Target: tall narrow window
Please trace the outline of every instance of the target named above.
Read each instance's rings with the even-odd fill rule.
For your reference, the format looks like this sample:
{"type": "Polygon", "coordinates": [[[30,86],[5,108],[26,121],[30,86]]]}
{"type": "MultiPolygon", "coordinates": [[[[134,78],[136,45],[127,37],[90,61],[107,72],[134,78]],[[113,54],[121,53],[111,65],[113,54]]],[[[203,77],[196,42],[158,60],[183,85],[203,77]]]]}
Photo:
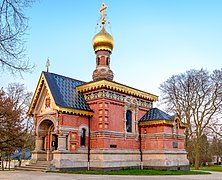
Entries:
{"type": "Polygon", "coordinates": [[[106,60],[106,64],[108,67],[109,63],[109,58],[107,56],[106,60]]]}
{"type": "Polygon", "coordinates": [[[45,150],[45,145],[46,147],[45,143],[46,145],[45,138],[46,137],[42,137],[42,150],[45,150]]]}
{"type": "Polygon", "coordinates": [[[132,112],[129,110],[127,110],[126,115],[126,131],[128,132],[132,132],[132,112]]]}
{"type": "Polygon", "coordinates": [[[81,143],[80,141],[81,146],[85,146],[86,144],[86,130],[87,129],[83,128],[81,134],[81,143]]]}
{"type": "Polygon", "coordinates": [[[66,135],[66,150],[68,150],[68,135],[66,135]]]}
{"type": "Polygon", "coordinates": [[[98,56],[97,61],[97,65],[100,65],[100,58],[98,56]]]}

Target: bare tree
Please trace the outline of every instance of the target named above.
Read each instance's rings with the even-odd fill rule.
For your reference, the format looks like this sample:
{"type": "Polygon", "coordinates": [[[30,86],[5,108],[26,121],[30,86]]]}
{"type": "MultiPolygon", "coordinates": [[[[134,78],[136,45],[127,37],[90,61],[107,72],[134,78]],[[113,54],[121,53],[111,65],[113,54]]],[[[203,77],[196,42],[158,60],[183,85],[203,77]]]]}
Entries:
{"type": "Polygon", "coordinates": [[[18,110],[17,109],[21,110],[21,112],[20,117],[22,121],[26,118],[26,114],[27,110],[29,107],[31,101],[32,93],[27,91],[23,84],[17,83],[10,83],[7,88],[7,89],[6,93],[8,97],[10,97],[13,102],[14,108],[14,109],[18,110]]]}
{"type": "Polygon", "coordinates": [[[160,85],[160,89],[162,93],[162,100],[166,105],[168,111],[173,111],[177,110],[182,119],[184,119],[188,125],[188,132],[187,137],[190,141],[194,143],[194,147],[193,152],[195,156],[195,169],[199,169],[199,165],[201,146],[200,138],[211,129],[209,128],[216,126],[220,124],[219,122],[222,110],[222,70],[216,70],[211,74],[206,70],[200,69],[202,70],[191,70],[179,75],[174,75],[165,82],[160,85]]]}
{"type": "Polygon", "coordinates": [[[31,117],[27,117],[27,114],[26,114],[31,102],[32,93],[27,91],[26,90],[23,84],[15,83],[11,83],[10,85],[9,83],[7,90],[7,94],[12,100],[14,105],[14,109],[16,110],[20,110],[20,119],[21,121],[24,125],[22,131],[23,135],[20,137],[21,143],[19,144],[19,148],[21,148],[21,154],[19,160],[19,166],[21,166],[22,158],[24,154],[25,149],[27,148],[31,148],[33,145],[34,140],[32,130],[33,132],[33,122],[31,117]]]}
{"type": "Polygon", "coordinates": [[[32,67],[29,62],[25,55],[24,40],[24,36],[27,29],[28,28],[27,21],[28,20],[24,13],[24,9],[29,6],[30,6],[33,1],[34,0],[0,0],[0,62],[1,70],[7,69],[8,70],[13,74],[17,72],[22,73],[20,72],[25,72],[30,71],[32,67]]]}
{"type": "Polygon", "coordinates": [[[17,83],[13,83],[8,85],[7,91],[4,91],[3,88],[0,90],[0,154],[2,158],[6,156],[6,154],[9,158],[13,152],[17,149],[20,148],[22,149],[27,148],[30,143],[26,141],[30,141],[32,127],[33,125],[31,120],[27,118],[26,113],[28,108],[30,104],[32,93],[26,91],[24,85],[17,83]]]}
{"type": "MultiPolygon", "coordinates": [[[[1,160],[3,163],[4,157],[10,153],[11,154],[15,149],[13,148],[19,147],[14,143],[19,142],[20,142],[19,137],[23,136],[22,135],[21,130],[22,132],[22,123],[19,117],[20,113],[20,110],[18,110],[14,109],[13,101],[12,101],[10,97],[7,96],[3,90],[2,88],[0,91],[0,152],[1,160]]],[[[2,166],[3,171],[4,170],[4,166],[2,166]]]]}

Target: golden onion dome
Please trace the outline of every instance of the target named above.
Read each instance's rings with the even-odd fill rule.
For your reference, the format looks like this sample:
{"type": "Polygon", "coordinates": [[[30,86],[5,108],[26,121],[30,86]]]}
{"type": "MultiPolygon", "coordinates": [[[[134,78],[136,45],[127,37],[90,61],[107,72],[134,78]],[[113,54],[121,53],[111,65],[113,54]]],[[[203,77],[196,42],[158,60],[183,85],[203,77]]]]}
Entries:
{"type": "Polygon", "coordinates": [[[103,26],[101,30],[98,34],[97,33],[94,37],[92,41],[93,47],[95,52],[97,52],[99,50],[107,50],[111,52],[114,46],[114,41],[111,35],[106,31],[104,27],[103,26]]]}

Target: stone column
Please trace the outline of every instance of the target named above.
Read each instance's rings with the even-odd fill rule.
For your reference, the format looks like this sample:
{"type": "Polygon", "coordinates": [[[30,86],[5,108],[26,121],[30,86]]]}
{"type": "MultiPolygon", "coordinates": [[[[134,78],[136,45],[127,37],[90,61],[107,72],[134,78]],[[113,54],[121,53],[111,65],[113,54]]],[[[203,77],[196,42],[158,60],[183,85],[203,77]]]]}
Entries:
{"type": "Polygon", "coordinates": [[[58,138],[58,151],[66,151],[66,135],[62,134],[64,135],[60,135],[59,133],[58,138]]]}
{"type": "Polygon", "coordinates": [[[43,137],[40,137],[36,136],[35,145],[35,151],[42,151],[43,149],[43,137]]]}
{"type": "Polygon", "coordinates": [[[47,152],[49,150],[51,150],[51,133],[49,131],[46,136],[47,140],[46,148],[47,152]]]}

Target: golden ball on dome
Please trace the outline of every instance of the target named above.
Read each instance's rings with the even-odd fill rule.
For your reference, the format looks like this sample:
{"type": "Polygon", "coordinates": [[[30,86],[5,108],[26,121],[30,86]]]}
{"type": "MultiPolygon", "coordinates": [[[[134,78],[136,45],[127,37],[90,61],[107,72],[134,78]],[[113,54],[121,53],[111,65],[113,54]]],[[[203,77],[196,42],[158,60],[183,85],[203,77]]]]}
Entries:
{"type": "Polygon", "coordinates": [[[99,33],[95,35],[92,41],[94,50],[96,53],[99,50],[107,50],[111,52],[113,49],[114,45],[114,41],[111,35],[106,31],[104,27],[102,27],[102,29],[99,33]]]}

